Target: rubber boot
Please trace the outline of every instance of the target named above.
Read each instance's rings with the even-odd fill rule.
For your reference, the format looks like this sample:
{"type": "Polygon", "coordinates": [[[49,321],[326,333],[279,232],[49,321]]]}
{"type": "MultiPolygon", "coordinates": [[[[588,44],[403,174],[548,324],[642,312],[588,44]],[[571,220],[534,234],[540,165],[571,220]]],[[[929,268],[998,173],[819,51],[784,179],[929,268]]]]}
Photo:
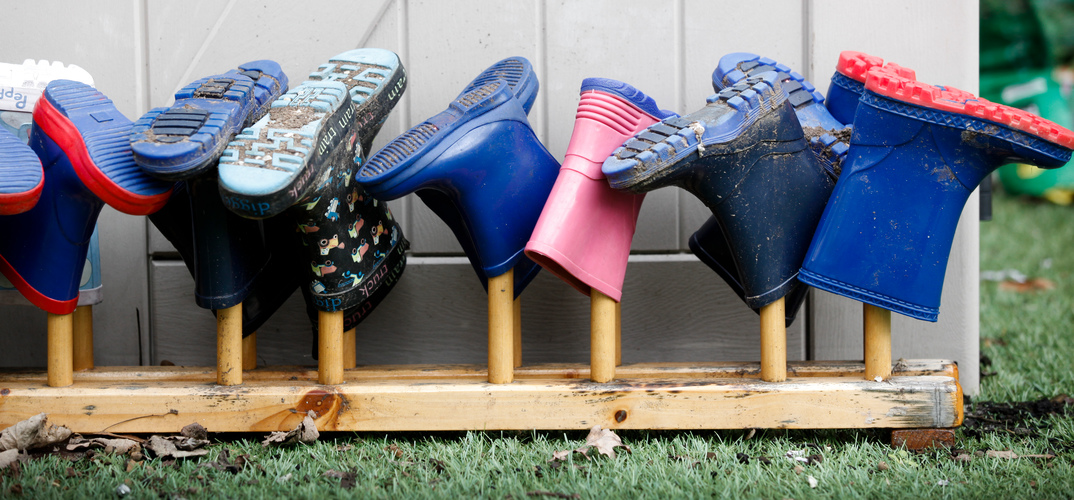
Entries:
{"type": "Polygon", "coordinates": [[[843,123],[849,124],[853,123],[859,99],[864,92],[864,84],[866,80],[866,76],[872,69],[892,73],[911,80],[917,80],[914,70],[889,62],[885,64],[883,59],[860,52],[852,51],[842,51],[837,62],[836,72],[832,75],[825,104],[832,116],[837,120],[843,123]]]}
{"type": "Polygon", "coordinates": [[[354,180],[355,170],[363,163],[362,140],[372,141],[370,128],[379,128],[406,88],[405,71],[395,53],[381,49],[357,49],[337,55],[313,72],[310,79],[274,102],[267,116],[235,138],[226,150],[220,165],[220,190],[226,205],[241,215],[261,218],[285,211],[302,238],[304,257],[298,260],[307,277],[304,295],[315,331],[317,311],[343,311],[345,328],[351,328],[367,316],[397,282],[405,266],[405,253],[408,243],[386,205],[370,197],[354,180]]]}
{"type": "MultiPolygon", "coordinates": [[[[846,125],[834,119],[823,105],[824,100],[813,84],[787,66],[768,58],[749,53],[733,53],[722,57],[712,76],[712,84],[716,93],[737,84],[749,76],[775,71],[801,124],[816,158],[832,177],[836,178],[848,148],[850,132],[846,125]]],[[[734,263],[730,248],[715,217],[711,217],[689,240],[689,248],[700,260],[720,275],[738,296],[745,300],[738,270],[734,263]]],[[[786,325],[792,323],[805,300],[808,288],[796,280],[786,297],[785,308],[786,325]]]]}
{"type": "Polygon", "coordinates": [[[662,119],[677,116],[673,113],[660,110],[653,99],[627,84],[611,79],[590,78],[583,81],[573,133],[559,174],[525,250],[528,257],[584,294],[589,296],[592,288],[616,301],[620,301],[631,244],[644,195],[627,193],[611,189],[601,171],[602,162],[619,146],[639,132],[662,119]]]}
{"type": "Polygon", "coordinates": [[[266,113],[269,105],[287,89],[288,81],[278,63],[266,59],[247,63],[225,73],[200,79],[179,90],[171,107],[154,108],[133,125],[130,141],[135,160],[146,172],[161,179],[174,181],[192,179],[211,169],[232,137],[242,129],[251,125],[266,113]]]}
{"type": "Polygon", "coordinates": [[[668,119],[651,127],[628,142],[604,162],[603,170],[613,188],[642,192],[673,185],[682,187],[696,196],[709,207],[723,232],[739,274],[745,302],[750,308],[760,308],[784,296],[794,288],[798,268],[834,183],[810,150],[793,108],[788,103],[775,71],[754,76],[711,97],[705,108],[680,118],[668,119]]]}
{"type": "MultiPolygon", "coordinates": [[[[521,105],[524,112],[528,115],[536,99],[539,88],[539,82],[530,62],[522,57],[517,56],[504,59],[493,64],[467,85],[459,97],[477,88],[501,79],[507,82],[509,88],[521,105]]],[[[416,192],[417,196],[449,227],[463,248],[483,286],[487,290],[487,278],[478,264],[477,251],[463,217],[449,195],[433,189],[421,189],[416,192]]],[[[528,284],[535,278],[541,267],[528,257],[523,257],[514,266],[514,278],[513,291],[516,298],[523,292],[528,284]]]]}
{"type": "Polygon", "coordinates": [[[34,110],[30,146],[41,160],[45,179],[40,201],[26,213],[0,217],[0,231],[10,236],[0,240],[0,270],[32,304],[53,314],[68,314],[74,310],[89,244],[99,213],[105,202],[122,212],[134,215],[148,215],[163,207],[172,191],[172,184],[154,179],[143,173],[133,161],[128,138],[131,124],[104,95],[88,85],[66,80],[56,80],[49,83],[34,110]]]}
{"type": "Polygon", "coordinates": [[[464,94],[451,103],[447,110],[427,120],[398,137],[382,149],[359,171],[357,179],[375,197],[391,200],[424,189],[440,191],[454,205],[464,231],[454,231],[457,237],[470,240],[462,243],[463,248],[474,248],[469,257],[483,283],[490,277],[501,275],[524,258],[523,252],[554,182],[559,166],[536,137],[530,126],[521,103],[506,80],[496,79],[464,94]]]}
{"type": "Polygon", "coordinates": [[[966,92],[945,90],[888,72],[870,70],[857,111],[848,160],[805,259],[800,279],[809,285],[921,320],[936,321],[946,266],[959,217],[968,198],[982,179],[1004,163],[1017,162],[1048,168],[1059,168],[1070,159],[1074,133],[1029,113],[981,99],[966,99],[966,92]]]}
{"type": "Polygon", "coordinates": [[[40,197],[44,186],[44,176],[41,162],[33,150],[6,128],[0,128],[0,216],[17,214],[28,211],[36,204],[40,197]]]}

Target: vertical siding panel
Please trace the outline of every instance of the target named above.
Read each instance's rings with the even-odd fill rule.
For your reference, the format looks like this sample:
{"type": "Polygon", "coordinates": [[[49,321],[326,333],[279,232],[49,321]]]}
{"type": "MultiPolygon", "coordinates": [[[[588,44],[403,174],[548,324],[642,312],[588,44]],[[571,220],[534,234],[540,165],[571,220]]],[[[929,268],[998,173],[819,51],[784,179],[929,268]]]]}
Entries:
{"type": "MultiPolygon", "coordinates": [[[[978,68],[978,2],[938,2],[923,0],[895,3],[863,3],[850,0],[817,0],[812,4],[813,82],[826,93],[840,50],[864,51],[915,70],[922,81],[957,87],[976,93],[978,68]]],[[[959,361],[961,382],[967,394],[976,394],[979,380],[978,352],[979,324],[979,244],[978,197],[976,193],[969,200],[958,227],[946,273],[939,323],[928,323],[893,314],[893,357],[951,358],[959,361]]],[[[813,358],[818,359],[860,359],[862,355],[860,303],[830,294],[816,293],[813,307],[813,358]]]]}

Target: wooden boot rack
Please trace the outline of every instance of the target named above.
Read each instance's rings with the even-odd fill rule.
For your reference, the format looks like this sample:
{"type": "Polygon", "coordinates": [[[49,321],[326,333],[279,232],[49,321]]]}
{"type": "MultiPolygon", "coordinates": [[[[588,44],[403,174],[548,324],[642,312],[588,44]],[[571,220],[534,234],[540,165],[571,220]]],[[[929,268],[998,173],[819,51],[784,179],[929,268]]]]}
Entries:
{"type": "Polygon", "coordinates": [[[620,364],[620,310],[617,302],[595,291],[591,299],[591,364],[522,364],[520,345],[520,299],[513,300],[511,273],[489,280],[489,365],[433,365],[355,366],[355,331],[342,331],[342,313],[320,313],[319,367],[256,367],[256,335],[241,338],[241,306],[218,312],[218,367],[93,367],[91,317],[88,307],[66,316],[48,315],[48,371],[0,371],[0,429],[40,412],[77,432],[175,432],[195,420],[213,432],[263,432],[292,429],[312,409],[320,430],[379,431],[541,429],[585,429],[595,425],[615,429],[886,428],[899,429],[949,429],[962,424],[963,402],[956,363],[943,360],[903,360],[891,365],[891,312],[866,305],[864,315],[864,361],[786,361],[786,333],[782,300],[761,310],[761,362],[741,362],[620,364]]]}

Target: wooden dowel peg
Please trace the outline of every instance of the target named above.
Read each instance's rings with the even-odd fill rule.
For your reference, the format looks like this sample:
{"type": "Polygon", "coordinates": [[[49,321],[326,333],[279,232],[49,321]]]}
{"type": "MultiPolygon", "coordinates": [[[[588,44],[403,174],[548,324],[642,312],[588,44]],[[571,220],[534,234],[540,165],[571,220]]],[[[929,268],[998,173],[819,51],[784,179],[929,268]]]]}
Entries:
{"type": "Polygon", "coordinates": [[[73,369],[76,371],[88,370],[94,368],[93,331],[93,326],[92,305],[78,306],[73,313],[73,369]]]}
{"type": "Polygon", "coordinates": [[[318,378],[320,384],[331,385],[343,383],[344,364],[343,341],[344,332],[343,327],[343,311],[336,311],[330,312],[318,311],[318,378]]]}
{"type": "Polygon", "coordinates": [[[621,302],[615,302],[615,362],[616,366],[622,366],[622,333],[621,322],[622,318],[621,307],[621,302]]]}
{"type": "Polygon", "coordinates": [[[242,348],[243,370],[254,370],[257,366],[257,353],[256,332],[252,332],[249,336],[243,337],[242,344],[242,348]]]}
{"type": "Polygon", "coordinates": [[[611,381],[615,375],[616,358],[615,301],[597,290],[593,289],[591,293],[591,380],[600,383],[611,381]]]}
{"type": "Polygon", "coordinates": [[[891,376],[892,369],[891,356],[891,314],[889,310],[868,304],[863,304],[865,377],[868,380],[875,380],[878,376],[884,381],[891,376]]]}
{"type": "Polygon", "coordinates": [[[47,384],[52,387],[65,387],[73,384],[73,314],[60,315],[48,313],[47,324],[47,384]]]}
{"type": "Polygon", "coordinates": [[[761,380],[769,382],[780,382],[786,380],[786,340],[785,307],[784,299],[780,298],[776,301],[761,308],[760,313],[761,341],[761,380]]]}
{"type": "Polygon", "coordinates": [[[217,310],[217,384],[222,385],[238,385],[242,383],[243,352],[242,327],[242,303],[228,308],[217,310]]]}
{"type": "Polygon", "coordinates": [[[509,269],[506,273],[488,279],[488,382],[495,384],[504,384],[513,382],[513,372],[515,352],[513,345],[515,336],[514,317],[513,269],[509,269]]]}
{"type": "Polygon", "coordinates": [[[520,296],[515,298],[513,306],[513,316],[514,338],[513,342],[514,352],[514,367],[520,367],[522,364],[522,348],[521,341],[522,337],[521,318],[521,305],[520,296]]]}
{"type": "Polygon", "coordinates": [[[356,353],[356,329],[354,328],[345,331],[343,335],[343,363],[344,369],[352,369],[357,366],[356,353]]]}

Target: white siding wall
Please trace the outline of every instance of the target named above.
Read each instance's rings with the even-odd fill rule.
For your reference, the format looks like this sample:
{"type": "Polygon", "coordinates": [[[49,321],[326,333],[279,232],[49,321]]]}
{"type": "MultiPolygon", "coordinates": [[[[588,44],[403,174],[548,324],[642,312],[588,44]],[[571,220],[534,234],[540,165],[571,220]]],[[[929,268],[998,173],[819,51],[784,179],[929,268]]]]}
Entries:
{"type": "MultiPolygon", "coordinates": [[[[697,0],[512,1],[495,4],[473,0],[334,0],[301,5],[283,0],[154,2],[149,0],[57,1],[10,4],[0,23],[5,42],[0,48],[0,60],[46,59],[78,64],[91,72],[100,88],[131,118],[170,102],[173,91],[190,81],[258,57],[276,59],[295,84],[327,57],[351,48],[374,45],[398,52],[409,72],[409,89],[376,142],[376,147],[441,109],[485,66],[506,56],[523,55],[534,63],[542,88],[531,116],[533,127],[555,157],[562,158],[569,139],[581,80],[592,75],[623,80],[653,96],[662,107],[684,113],[700,107],[711,92],[710,73],[721,55],[741,50],[765,54],[797,69],[824,91],[840,50],[862,50],[916,69],[921,79],[976,91],[978,3],[953,1],[863,2],[852,0],[800,0],[737,2],[697,0]]],[[[647,196],[633,250],[650,255],[631,263],[624,302],[624,359],[628,361],[684,359],[756,359],[757,320],[717,278],[687,252],[686,240],[709,215],[699,201],[679,190],[663,189],[647,196]]],[[[182,265],[169,259],[169,245],[142,219],[105,209],[101,223],[105,302],[95,309],[98,364],[177,362],[212,364],[212,317],[192,304],[192,282],[182,265]]],[[[391,203],[417,255],[397,289],[361,329],[359,362],[480,362],[484,357],[482,295],[469,266],[454,258],[461,250],[448,229],[414,197],[391,203]]],[[[960,225],[948,270],[940,324],[897,318],[894,324],[894,357],[944,357],[958,359],[966,392],[976,392],[978,345],[978,254],[977,197],[973,196],[960,225]]],[[[588,301],[545,272],[523,297],[526,361],[583,361],[588,359],[588,301]]],[[[808,319],[800,319],[789,333],[791,359],[861,359],[860,304],[816,292],[808,319]]],[[[259,343],[264,361],[278,363],[309,362],[308,330],[297,295],[263,331],[259,343]]],[[[19,327],[0,333],[0,364],[44,364],[44,314],[27,307],[4,306],[0,312],[19,327]]]]}

